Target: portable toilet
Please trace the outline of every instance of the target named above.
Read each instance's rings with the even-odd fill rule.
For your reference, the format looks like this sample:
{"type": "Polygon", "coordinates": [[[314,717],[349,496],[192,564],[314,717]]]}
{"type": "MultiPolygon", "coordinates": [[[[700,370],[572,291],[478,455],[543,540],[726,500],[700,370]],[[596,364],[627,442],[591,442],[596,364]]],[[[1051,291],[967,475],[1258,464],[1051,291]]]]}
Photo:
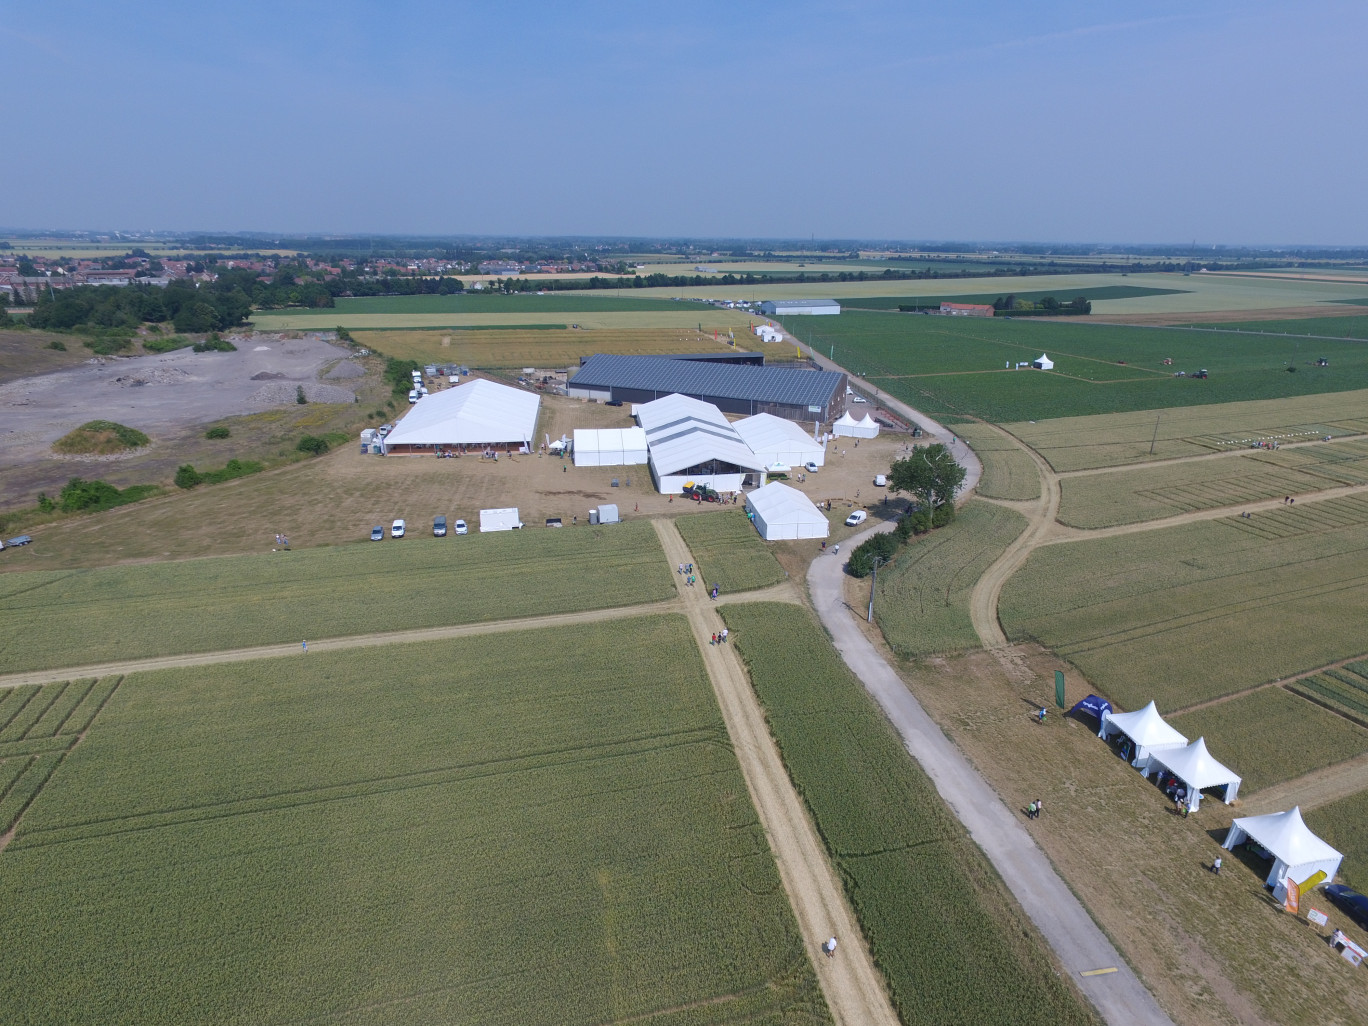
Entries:
{"type": "Polygon", "coordinates": [[[595,525],[599,524],[599,508],[594,508],[589,511],[589,521],[590,525],[595,525]]]}
{"type": "Polygon", "coordinates": [[[617,504],[602,504],[596,509],[597,517],[597,523],[602,524],[607,524],[618,523],[620,520],[617,504]]]}

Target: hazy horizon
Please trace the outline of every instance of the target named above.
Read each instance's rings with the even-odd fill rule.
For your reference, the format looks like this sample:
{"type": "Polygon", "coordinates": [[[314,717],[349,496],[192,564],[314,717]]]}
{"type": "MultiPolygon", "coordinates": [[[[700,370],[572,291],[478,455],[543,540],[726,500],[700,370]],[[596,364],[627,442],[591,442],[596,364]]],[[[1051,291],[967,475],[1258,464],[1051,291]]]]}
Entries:
{"type": "Polygon", "coordinates": [[[271,234],[735,239],[1089,245],[1344,247],[1368,244],[1361,170],[1368,146],[1344,116],[1365,98],[1358,41],[1368,26],[1368,7],[1333,1],[1292,7],[1263,2],[1193,7],[1166,0],[1143,10],[1077,2],[954,6],[885,3],[696,5],[679,11],[610,3],[493,9],[463,5],[256,4],[150,13],[100,5],[15,8],[0,24],[9,75],[23,99],[6,116],[12,156],[1,175],[0,223],[33,230],[265,232],[271,234]]]}

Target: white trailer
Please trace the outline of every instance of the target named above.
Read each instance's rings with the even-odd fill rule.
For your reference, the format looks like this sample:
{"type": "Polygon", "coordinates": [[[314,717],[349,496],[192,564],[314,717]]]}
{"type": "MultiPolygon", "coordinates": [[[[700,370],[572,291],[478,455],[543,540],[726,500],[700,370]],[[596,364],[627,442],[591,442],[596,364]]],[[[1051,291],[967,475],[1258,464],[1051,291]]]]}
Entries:
{"type": "Polygon", "coordinates": [[[519,509],[513,508],[480,509],[480,533],[521,529],[523,525],[519,518],[519,509]]]}

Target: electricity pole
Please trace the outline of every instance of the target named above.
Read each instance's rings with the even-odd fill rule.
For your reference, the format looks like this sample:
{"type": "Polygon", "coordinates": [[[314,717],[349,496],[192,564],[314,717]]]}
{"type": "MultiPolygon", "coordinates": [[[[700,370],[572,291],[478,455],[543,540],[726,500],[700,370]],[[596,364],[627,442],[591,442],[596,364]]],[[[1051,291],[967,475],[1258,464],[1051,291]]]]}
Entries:
{"type": "Polygon", "coordinates": [[[873,560],[873,567],[871,575],[872,579],[870,596],[868,605],[867,622],[872,624],[875,591],[877,582],[877,570],[880,565],[885,565],[890,561],[888,558],[875,556],[873,560]]]}

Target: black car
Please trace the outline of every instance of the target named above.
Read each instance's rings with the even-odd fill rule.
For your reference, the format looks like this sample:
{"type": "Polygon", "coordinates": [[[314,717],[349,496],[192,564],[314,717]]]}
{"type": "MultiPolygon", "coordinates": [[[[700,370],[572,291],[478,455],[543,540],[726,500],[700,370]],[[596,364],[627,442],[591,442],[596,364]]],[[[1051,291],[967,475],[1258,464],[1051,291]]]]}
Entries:
{"type": "Polygon", "coordinates": [[[1344,885],[1332,884],[1322,888],[1327,896],[1351,919],[1361,927],[1368,931],[1368,897],[1344,885]]]}

